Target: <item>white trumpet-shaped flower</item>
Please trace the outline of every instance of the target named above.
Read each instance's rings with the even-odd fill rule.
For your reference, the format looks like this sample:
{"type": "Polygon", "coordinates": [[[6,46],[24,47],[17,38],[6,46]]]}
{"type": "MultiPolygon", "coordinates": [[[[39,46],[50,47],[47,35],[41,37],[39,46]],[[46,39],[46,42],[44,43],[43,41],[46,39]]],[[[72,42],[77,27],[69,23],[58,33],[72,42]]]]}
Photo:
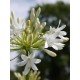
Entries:
{"type": "MultiPolygon", "coordinates": [[[[67,33],[65,31],[61,31],[67,26],[64,25],[60,27],[59,26],[56,28],[52,28],[50,25],[50,30],[42,37],[44,37],[46,41],[45,44],[45,48],[49,47],[53,47],[55,50],[59,50],[63,49],[63,48],[65,44],[62,43],[65,42],[69,40],[69,38],[65,37],[64,37],[67,33]]],[[[60,24],[60,23],[59,22],[59,24],[60,24]]]]}
{"type": "Polygon", "coordinates": [[[35,64],[37,64],[41,62],[41,60],[39,59],[34,58],[35,56],[35,54],[31,53],[33,54],[28,55],[30,56],[21,55],[21,57],[23,61],[19,62],[18,65],[19,66],[24,66],[25,64],[25,68],[23,72],[23,75],[27,75],[32,67],[33,70],[38,70],[38,69],[35,64]]]}

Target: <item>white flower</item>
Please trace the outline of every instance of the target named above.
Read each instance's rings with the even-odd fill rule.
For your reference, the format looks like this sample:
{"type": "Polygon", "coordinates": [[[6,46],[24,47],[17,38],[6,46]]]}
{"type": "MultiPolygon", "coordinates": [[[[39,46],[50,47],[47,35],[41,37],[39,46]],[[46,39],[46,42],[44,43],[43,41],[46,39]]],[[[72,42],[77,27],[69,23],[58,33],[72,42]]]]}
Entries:
{"type": "Polygon", "coordinates": [[[64,37],[67,33],[65,31],[61,31],[67,26],[64,25],[60,27],[59,26],[56,28],[52,28],[50,25],[50,30],[42,37],[44,37],[46,41],[45,44],[45,48],[49,47],[53,47],[55,50],[59,50],[63,49],[63,48],[65,44],[62,43],[65,42],[69,40],[69,38],[65,37],[64,37]]]}
{"type": "Polygon", "coordinates": [[[10,35],[12,36],[16,35],[15,36],[20,34],[24,28],[25,26],[25,20],[19,19],[21,18],[16,18],[13,13],[14,12],[11,12],[10,25],[10,35]]]}
{"type": "Polygon", "coordinates": [[[25,64],[25,68],[23,72],[23,75],[27,75],[32,67],[33,70],[38,70],[38,69],[35,64],[37,64],[41,62],[41,60],[39,59],[34,58],[35,56],[35,54],[31,53],[33,54],[28,55],[30,56],[21,55],[21,57],[23,61],[18,63],[18,66],[24,66],[25,64]]]}

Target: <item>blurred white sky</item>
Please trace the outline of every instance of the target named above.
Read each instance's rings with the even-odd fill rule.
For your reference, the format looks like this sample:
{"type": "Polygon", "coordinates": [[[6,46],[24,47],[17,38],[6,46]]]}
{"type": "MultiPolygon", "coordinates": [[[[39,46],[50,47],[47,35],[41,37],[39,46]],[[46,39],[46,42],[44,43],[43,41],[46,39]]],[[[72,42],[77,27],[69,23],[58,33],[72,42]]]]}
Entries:
{"type": "Polygon", "coordinates": [[[31,7],[35,7],[37,4],[50,3],[54,3],[58,1],[64,1],[65,3],[69,3],[69,0],[11,0],[10,3],[10,5],[11,11],[15,11],[13,12],[15,13],[17,17],[26,18],[28,16],[28,12],[31,7]]]}
{"type": "MultiPolygon", "coordinates": [[[[44,4],[49,3],[54,3],[58,1],[64,1],[65,3],[69,3],[69,0],[11,0],[10,3],[10,10],[14,12],[16,16],[17,17],[26,18],[28,15],[28,11],[29,11],[31,7],[35,7],[37,4],[41,4],[41,6],[44,2],[44,4]]],[[[11,70],[16,70],[16,64],[17,60],[17,59],[10,62],[10,66],[11,70]]],[[[15,57],[16,56],[18,55],[15,53],[11,53],[10,57],[11,55],[11,59],[15,57]]]]}

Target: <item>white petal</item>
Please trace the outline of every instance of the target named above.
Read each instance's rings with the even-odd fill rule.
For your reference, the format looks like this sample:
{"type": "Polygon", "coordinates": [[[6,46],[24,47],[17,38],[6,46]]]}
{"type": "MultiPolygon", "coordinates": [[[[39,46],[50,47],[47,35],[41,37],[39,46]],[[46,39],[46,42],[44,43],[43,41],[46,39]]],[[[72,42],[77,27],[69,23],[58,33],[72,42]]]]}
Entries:
{"type": "Polygon", "coordinates": [[[27,75],[29,73],[30,69],[30,63],[28,62],[25,67],[24,72],[23,70],[23,75],[27,75]]]}
{"type": "Polygon", "coordinates": [[[60,35],[64,36],[68,34],[64,31],[61,31],[59,35],[60,35]]]}
{"type": "Polygon", "coordinates": [[[31,66],[33,70],[38,70],[38,69],[35,64],[31,64],[33,65],[31,66]]]}
{"type": "Polygon", "coordinates": [[[64,41],[61,39],[55,39],[54,42],[56,43],[60,43],[64,41]]]}
{"type": "Polygon", "coordinates": [[[58,47],[56,45],[52,45],[52,47],[56,50],[58,50],[58,47]]]}
{"type": "Polygon", "coordinates": [[[56,43],[56,45],[62,46],[66,45],[61,43],[56,43]]]}
{"type": "Polygon", "coordinates": [[[65,42],[69,40],[69,39],[70,38],[66,37],[61,38],[63,39],[63,42],[65,42]]]}
{"type": "Polygon", "coordinates": [[[64,42],[68,41],[70,39],[68,37],[64,37],[59,35],[59,36],[63,41],[64,42]]]}
{"type": "Polygon", "coordinates": [[[41,62],[41,60],[39,59],[33,59],[34,63],[37,64],[41,62]]]}
{"type": "Polygon", "coordinates": [[[21,57],[23,60],[27,60],[27,56],[26,56],[22,54],[21,57]]]}
{"type": "Polygon", "coordinates": [[[63,48],[65,44],[59,43],[53,43],[57,46],[58,50],[64,49],[63,48]]]}
{"type": "Polygon", "coordinates": [[[27,62],[28,61],[23,61],[21,62],[20,62],[16,65],[20,66],[24,66],[27,62]]]}
{"type": "Polygon", "coordinates": [[[68,41],[70,39],[68,37],[64,37],[64,42],[68,41]]]}
{"type": "Polygon", "coordinates": [[[27,68],[27,70],[23,71],[23,75],[27,75],[29,73],[30,69],[31,68],[27,68]]]}
{"type": "Polygon", "coordinates": [[[67,25],[64,25],[59,28],[60,30],[60,31],[64,29],[66,26],[67,25]]]}

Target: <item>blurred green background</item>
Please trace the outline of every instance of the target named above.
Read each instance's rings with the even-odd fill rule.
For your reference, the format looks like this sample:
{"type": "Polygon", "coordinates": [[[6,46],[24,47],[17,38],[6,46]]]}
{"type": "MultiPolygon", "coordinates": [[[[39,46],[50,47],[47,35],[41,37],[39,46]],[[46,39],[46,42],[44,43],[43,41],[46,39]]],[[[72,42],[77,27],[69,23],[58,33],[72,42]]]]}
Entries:
{"type": "MultiPolygon", "coordinates": [[[[47,49],[49,49],[57,53],[57,57],[54,58],[49,56],[46,54],[42,51],[41,52],[40,51],[41,55],[37,56],[40,58],[42,58],[42,62],[41,63],[37,65],[40,72],[41,72],[40,77],[41,75],[41,80],[70,80],[70,41],[68,41],[63,49],[64,50],[56,51],[50,47],[47,49]],[[43,54],[41,53],[43,53],[45,54],[43,54]]],[[[49,29],[49,25],[54,26],[52,27],[57,27],[58,23],[59,23],[59,19],[61,19],[62,23],[61,21],[61,25],[64,24],[66,24],[67,27],[64,29],[67,33],[67,37],[71,38],[70,37],[70,4],[59,1],[60,2],[58,2],[54,4],[48,4],[38,5],[34,8],[37,9],[39,7],[41,7],[41,13],[39,17],[41,21],[46,21],[47,23],[47,25],[45,29],[49,30],[47,29],[49,29]]],[[[17,77],[16,79],[13,73],[13,71],[9,71],[11,72],[10,79],[11,80],[17,80],[17,77]]],[[[23,70],[22,68],[18,68],[17,71],[21,72],[23,70]]],[[[27,19],[30,17],[28,16],[29,17],[25,19],[27,19]]],[[[30,14],[30,11],[29,12],[30,14]]]]}

